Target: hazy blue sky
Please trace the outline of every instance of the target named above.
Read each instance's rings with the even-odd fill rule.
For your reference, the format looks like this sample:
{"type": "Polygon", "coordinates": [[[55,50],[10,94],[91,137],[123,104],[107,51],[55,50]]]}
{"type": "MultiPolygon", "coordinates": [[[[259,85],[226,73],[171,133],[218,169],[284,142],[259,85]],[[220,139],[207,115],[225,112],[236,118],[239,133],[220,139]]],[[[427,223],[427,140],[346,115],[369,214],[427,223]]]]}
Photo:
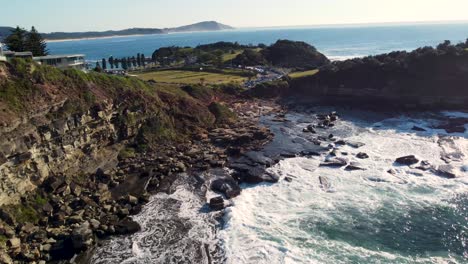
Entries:
{"type": "Polygon", "coordinates": [[[159,0],[0,0],[0,26],[19,26],[28,27],[35,25],[41,32],[62,31],[74,31],[120,29],[135,27],[170,27],[183,25],[206,20],[214,20],[237,27],[255,27],[330,24],[415,21],[468,20],[468,0],[312,0],[159,0]]]}

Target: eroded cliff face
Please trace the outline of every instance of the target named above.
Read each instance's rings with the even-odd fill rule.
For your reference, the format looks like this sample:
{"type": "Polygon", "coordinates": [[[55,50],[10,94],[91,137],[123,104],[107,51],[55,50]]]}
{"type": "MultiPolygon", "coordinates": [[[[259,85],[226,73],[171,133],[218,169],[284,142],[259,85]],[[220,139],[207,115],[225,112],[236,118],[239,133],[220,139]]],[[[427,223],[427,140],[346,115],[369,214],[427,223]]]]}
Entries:
{"type": "Polygon", "coordinates": [[[32,191],[51,175],[69,175],[76,174],[77,178],[81,174],[95,172],[97,168],[103,168],[110,167],[116,164],[119,151],[125,141],[135,136],[141,126],[141,122],[126,122],[127,118],[121,118],[135,115],[130,112],[118,113],[112,103],[107,103],[100,109],[91,109],[84,113],[70,115],[63,118],[50,120],[49,116],[62,110],[63,104],[51,107],[46,111],[30,117],[25,117],[0,128],[0,176],[0,205],[15,203],[27,192],[32,191]]]}

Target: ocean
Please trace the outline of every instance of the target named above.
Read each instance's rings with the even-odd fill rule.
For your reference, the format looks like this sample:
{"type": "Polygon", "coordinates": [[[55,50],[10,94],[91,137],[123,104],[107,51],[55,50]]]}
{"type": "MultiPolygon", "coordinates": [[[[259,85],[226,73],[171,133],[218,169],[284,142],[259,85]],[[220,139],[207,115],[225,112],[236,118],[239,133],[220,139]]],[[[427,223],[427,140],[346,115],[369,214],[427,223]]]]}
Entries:
{"type": "Polygon", "coordinates": [[[47,43],[51,54],[85,54],[87,60],[94,61],[111,56],[118,57],[136,56],[137,53],[142,53],[149,57],[158,48],[168,46],[187,46],[194,47],[200,44],[205,44],[223,41],[238,42],[242,44],[271,44],[280,39],[286,39],[306,42],[312,45],[333,60],[340,60],[348,58],[379,54],[397,50],[411,50],[424,46],[434,46],[446,40],[450,40],[454,43],[465,41],[468,37],[468,23],[460,24],[437,24],[431,25],[427,24],[409,25],[351,26],[282,28],[240,29],[227,31],[211,32],[178,33],[172,34],[119,37],[112,38],[51,42],[47,43]]]}
{"type": "MultiPolygon", "coordinates": [[[[325,152],[321,156],[286,158],[267,170],[281,179],[274,184],[243,185],[241,195],[233,199],[221,222],[216,222],[217,214],[206,209],[206,199],[217,195],[193,184],[208,176],[181,175],[173,187],[173,194],[156,194],[135,219],[142,227],[142,231],[130,236],[113,237],[96,250],[91,262],[96,264],[113,263],[167,263],[286,264],[292,263],[311,264],[413,264],[462,264],[468,262],[468,132],[448,134],[443,130],[434,128],[442,120],[449,118],[468,118],[468,113],[452,112],[433,113],[429,112],[408,115],[375,113],[356,110],[315,107],[299,111],[288,111],[286,122],[278,123],[273,116],[264,116],[260,122],[275,133],[274,139],[260,153],[298,152],[315,146],[312,142],[313,135],[301,132],[307,125],[316,122],[316,114],[337,110],[342,116],[332,129],[317,132],[325,137],[330,133],[353,144],[335,147],[337,156],[352,162],[364,170],[348,171],[342,168],[321,167],[320,163],[331,156],[325,152]],[[435,167],[447,164],[440,157],[450,157],[447,161],[460,177],[454,179],[441,177],[428,170],[395,164],[395,158],[412,154],[435,167]],[[355,158],[361,152],[368,154],[368,159],[355,158]],[[415,125],[425,131],[414,131],[415,125]]],[[[207,173],[213,176],[220,174],[215,170],[207,173]]]]}
{"type": "MultiPolygon", "coordinates": [[[[468,113],[453,112],[408,114],[394,113],[380,114],[356,110],[316,107],[287,112],[286,122],[276,123],[274,116],[264,116],[260,122],[275,132],[275,139],[260,152],[269,153],[285,151],[299,152],[314,145],[312,135],[301,132],[306,126],[317,122],[316,114],[336,110],[342,115],[334,128],[319,133],[326,138],[331,133],[337,138],[363,144],[358,148],[352,145],[335,146],[337,156],[359,165],[363,170],[353,171],[319,166],[329,155],[327,151],[320,156],[287,158],[267,170],[281,179],[275,184],[243,185],[241,195],[233,199],[220,222],[218,213],[207,210],[205,201],[216,194],[206,190],[210,183],[200,183],[217,175],[218,171],[210,171],[203,175],[181,175],[175,183],[171,194],[156,194],[134,219],[141,224],[142,230],[134,235],[110,238],[97,248],[91,260],[92,263],[225,263],[230,264],[323,263],[338,264],[395,263],[460,264],[468,262],[468,133],[447,134],[444,130],[434,128],[440,122],[449,118],[468,118],[468,113]],[[435,167],[449,163],[460,177],[454,179],[441,177],[428,170],[395,164],[395,158],[412,154],[435,167]],[[355,158],[360,151],[369,155],[367,159],[355,158]],[[415,126],[424,131],[414,131],[415,126]]],[[[427,45],[435,45],[447,39],[453,42],[464,41],[468,36],[468,24],[422,25],[331,28],[305,28],[242,30],[202,33],[188,33],[49,43],[52,53],[86,53],[89,59],[97,59],[104,56],[129,56],[141,51],[148,56],[156,48],[170,45],[189,46],[220,41],[237,41],[244,44],[271,43],[279,39],[303,40],[314,45],[332,59],[339,59],[388,52],[394,50],[408,50],[427,45]]]]}

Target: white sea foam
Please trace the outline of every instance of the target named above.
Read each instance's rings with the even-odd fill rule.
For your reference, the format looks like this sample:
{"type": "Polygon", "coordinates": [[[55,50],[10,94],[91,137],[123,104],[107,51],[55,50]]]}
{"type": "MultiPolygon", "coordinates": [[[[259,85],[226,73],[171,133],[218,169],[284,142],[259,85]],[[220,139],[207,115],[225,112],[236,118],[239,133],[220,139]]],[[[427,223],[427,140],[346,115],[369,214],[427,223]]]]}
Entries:
{"type": "MultiPolygon", "coordinates": [[[[448,202],[458,195],[466,194],[468,190],[468,173],[461,168],[468,165],[468,134],[462,134],[457,137],[450,137],[454,144],[444,147],[458,149],[442,149],[439,143],[439,138],[447,136],[445,131],[430,130],[432,120],[422,120],[401,117],[386,120],[364,127],[357,127],[358,122],[340,121],[341,128],[353,132],[346,140],[366,143],[366,145],[358,149],[347,146],[340,148],[339,152],[349,152],[348,158],[358,162],[367,170],[350,172],[318,166],[324,157],[286,159],[270,169],[270,172],[277,174],[283,178],[287,176],[294,180],[290,183],[283,180],[274,185],[246,186],[241,196],[234,199],[234,206],[227,211],[225,229],[220,232],[225,244],[228,263],[365,263],[449,263],[463,263],[463,257],[441,252],[430,251],[423,254],[404,254],[392,248],[376,248],[361,241],[354,241],[348,234],[359,234],[359,228],[364,234],[368,228],[380,227],[385,228],[385,221],[390,221],[395,214],[407,217],[409,222],[416,220],[415,212],[424,212],[429,208],[454,206],[448,202]],[[445,164],[440,158],[443,151],[459,151],[462,155],[462,159],[451,164],[459,170],[460,177],[456,179],[447,179],[408,166],[397,166],[393,163],[398,156],[415,155],[421,160],[425,160],[435,166],[445,164]],[[322,190],[319,181],[319,176],[327,178],[333,187],[333,193],[322,190]],[[370,158],[365,160],[353,158],[359,151],[369,154],[370,158]],[[410,129],[415,125],[426,128],[427,132],[415,132],[410,129]],[[393,167],[398,172],[394,175],[386,172],[393,167]]],[[[389,231],[376,229],[368,235],[378,240],[378,233],[389,231]]],[[[410,224],[401,228],[414,228],[410,224]]]]}
{"type": "Polygon", "coordinates": [[[114,237],[103,246],[98,248],[92,259],[92,263],[144,263],[148,264],[157,263],[218,263],[222,253],[218,250],[218,241],[215,230],[216,223],[213,218],[211,213],[204,213],[200,211],[205,204],[204,197],[194,189],[194,184],[189,181],[194,178],[187,175],[180,175],[174,184],[176,190],[170,195],[162,193],[153,196],[142,212],[133,218],[141,225],[142,230],[130,236],[114,237]]]}

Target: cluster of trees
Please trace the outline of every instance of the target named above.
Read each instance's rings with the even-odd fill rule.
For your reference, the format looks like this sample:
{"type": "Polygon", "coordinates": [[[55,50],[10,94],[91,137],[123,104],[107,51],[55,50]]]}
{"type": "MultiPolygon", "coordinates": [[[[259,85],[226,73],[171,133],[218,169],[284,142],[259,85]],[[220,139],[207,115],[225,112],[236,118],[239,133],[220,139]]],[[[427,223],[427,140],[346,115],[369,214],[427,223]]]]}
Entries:
{"type": "Polygon", "coordinates": [[[250,48],[253,46],[251,45],[242,45],[237,42],[225,42],[221,41],[221,42],[212,43],[210,44],[198,45],[195,49],[201,50],[207,52],[218,50],[225,51],[223,52],[234,50],[238,50],[250,48]]]}
{"type": "Polygon", "coordinates": [[[278,40],[277,42],[269,46],[262,44],[256,46],[250,45],[242,45],[236,42],[219,42],[211,44],[201,45],[194,48],[188,47],[179,47],[175,46],[158,48],[152,55],[152,60],[156,61],[165,66],[181,62],[185,60],[186,64],[210,64],[219,67],[226,65],[239,65],[246,66],[269,65],[278,67],[291,68],[299,70],[303,70],[319,68],[331,63],[326,56],[321,53],[314,47],[304,42],[300,42],[285,40],[278,40]],[[237,53],[242,50],[242,53],[236,56],[231,60],[225,60],[223,56],[237,53]]]}
{"type": "Polygon", "coordinates": [[[100,62],[96,62],[96,68],[95,68],[97,71],[111,69],[120,69],[126,70],[139,67],[145,67],[147,62],[147,59],[144,54],[142,54],[138,53],[136,57],[135,56],[122,58],[115,58],[111,56],[107,59],[103,58],[100,62]]]}
{"type": "Polygon", "coordinates": [[[178,46],[164,47],[160,48],[154,51],[152,55],[152,61],[158,62],[165,67],[174,63],[185,62],[185,64],[209,64],[221,67],[226,63],[232,63],[224,61],[224,55],[229,54],[235,54],[238,50],[253,49],[258,48],[258,46],[248,45],[242,45],[236,42],[219,42],[210,44],[200,45],[194,48],[188,47],[176,47],[178,46]]]}
{"type": "Polygon", "coordinates": [[[320,87],[327,87],[331,89],[347,88],[356,91],[364,89],[377,91],[390,94],[407,95],[454,96],[452,95],[468,96],[468,38],[465,42],[454,45],[447,40],[436,47],[422,47],[410,52],[398,51],[379,55],[334,62],[325,67],[321,68],[318,74],[295,81],[293,84],[299,93],[308,93],[320,90],[320,87]]]}
{"type": "Polygon", "coordinates": [[[293,68],[299,70],[315,69],[329,64],[330,62],[326,56],[316,50],[316,48],[304,42],[300,42],[287,40],[278,40],[277,42],[269,46],[264,46],[257,50],[247,49],[241,54],[236,57],[232,62],[235,64],[247,66],[264,65],[270,65],[278,67],[293,68]]]}
{"type": "Polygon", "coordinates": [[[29,51],[33,53],[33,56],[43,56],[48,55],[47,45],[41,34],[36,30],[34,25],[29,32],[23,28],[17,27],[12,30],[10,36],[6,37],[4,41],[7,48],[11,51],[20,52],[29,51]]]}

